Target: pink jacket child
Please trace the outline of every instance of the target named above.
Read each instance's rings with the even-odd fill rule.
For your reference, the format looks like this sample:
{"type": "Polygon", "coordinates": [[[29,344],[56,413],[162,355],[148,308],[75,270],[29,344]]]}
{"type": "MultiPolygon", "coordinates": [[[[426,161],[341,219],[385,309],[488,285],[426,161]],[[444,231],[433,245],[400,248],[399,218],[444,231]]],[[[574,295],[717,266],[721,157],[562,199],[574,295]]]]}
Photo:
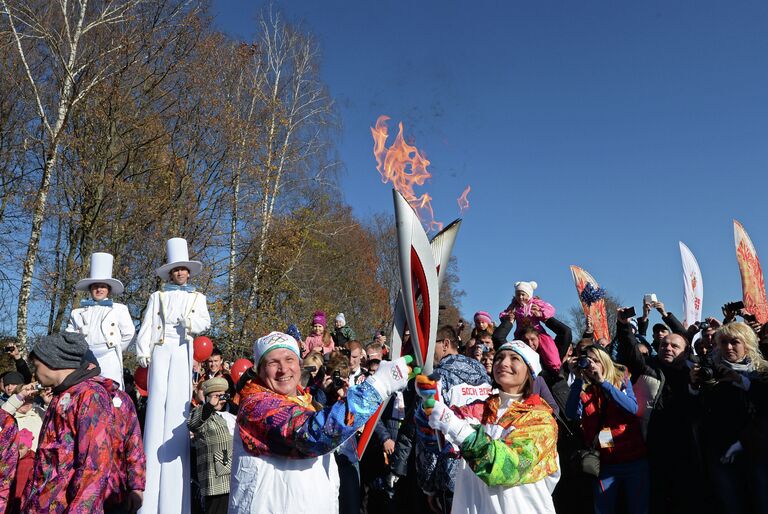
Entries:
{"type": "Polygon", "coordinates": [[[559,371],[561,367],[561,361],[557,347],[551,336],[546,332],[541,323],[554,316],[555,308],[550,304],[537,297],[533,297],[533,292],[537,287],[537,282],[515,282],[515,298],[512,303],[512,312],[516,326],[514,334],[515,339],[521,339],[524,328],[533,327],[539,334],[539,346],[536,352],[541,356],[542,366],[555,372],[559,371]]]}
{"type": "Polygon", "coordinates": [[[312,332],[305,338],[304,345],[303,357],[314,349],[321,350],[323,354],[331,353],[334,349],[334,344],[330,334],[327,329],[327,319],[324,311],[317,311],[313,314],[312,325],[312,332]]]}

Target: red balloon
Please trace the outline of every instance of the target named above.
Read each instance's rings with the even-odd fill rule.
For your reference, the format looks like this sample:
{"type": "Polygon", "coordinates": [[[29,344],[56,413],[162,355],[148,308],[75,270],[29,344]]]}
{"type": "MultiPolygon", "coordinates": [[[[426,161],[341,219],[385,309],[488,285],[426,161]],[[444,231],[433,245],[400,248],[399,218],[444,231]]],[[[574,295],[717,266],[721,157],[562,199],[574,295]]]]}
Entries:
{"type": "Polygon", "coordinates": [[[146,391],[148,387],[148,368],[138,367],[134,374],[134,380],[137,387],[141,390],[146,391]]]}
{"type": "Polygon", "coordinates": [[[193,354],[194,359],[198,362],[202,362],[207,360],[211,356],[213,349],[213,343],[209,337],[203,336],[199,336],[194,339],[193,344],[194,351],[193,354]]]}
{"type": "Polygon", "coordinates": [[[232,366],[230,370],[230,374],[235,384],[237,384],[242,376],[247,370],[253,366],[253,363],[249,360],[245,358],[242,358],[235,361],[232,366]]]}

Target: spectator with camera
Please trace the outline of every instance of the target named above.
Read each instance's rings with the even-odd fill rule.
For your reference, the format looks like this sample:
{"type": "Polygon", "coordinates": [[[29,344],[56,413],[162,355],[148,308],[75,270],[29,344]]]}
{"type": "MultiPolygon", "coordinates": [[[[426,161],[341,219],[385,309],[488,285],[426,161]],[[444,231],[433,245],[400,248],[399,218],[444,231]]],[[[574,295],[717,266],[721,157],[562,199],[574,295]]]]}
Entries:
{"type": "Polygon", "coordinates": [[[702,445],[705,459],[719,504],[718,512],[762,513],[768,511],[768,451],[768,363],[758,349],[758,339],[753,329],[744,322],[731,322],[719,329],[715,336],[715,347],[711,357],[691,368],[691,391],[699,400],[702,411],[702,445]]]}
{"type": "Polygon", "coordinates": [[[229,383],[222,377],[215,377],[205,381],[202,386],[205,397],[205,403],[197,407],[191,412],[187,425],[193,434],[197,460],[197,478],[204,501],[205,514],[226,514],[229,500],[231,466],[233,454],[233,438],[236,421],[235,416],[227,411],[230,404],[229,383]]]}
{"type": "Polygon", "coordinates": [[[626,492],[627,510],[630,514],[648,513],[648,466],[645,446],[641,430],[641,420],[636,415],[638,408],[626,367],[613,363],[607,350],[598,344],[586,348],[579,361],[577,377],[571,387],[565,414],[571,419],[580,419],[585,443],[590,451],[583,456],[594,460],[595,452],[599,457],[599,469],[589,465],[586,471],[596,476],[594,484],[594,506],[596,514],[616,513],[619,489],[623,488],[626,492]]]}
{"type": "Polygon", "coordinates": [[[701,495],[690,495],[690,491],[698,487],[704,477],[700,454],[696,444],[697,436],[697,407],[689,395],[689,360],[691,356],[691,348],[688,340],[679,334],[669,333],[660,340],[658,355],[645,357],[626,316],[622,315],[625,309],[619,309],[617,320],[618,360],[627,366],[632,378],[632,382],[638,405],[638,414],[642,420],[646,443],[648,448],[651,483],[651,508],[653,513],[675,513],[701,506],[701,495]]]}
{"type": "Polygon", "coordinates": [[[645,339],[649,323],[649,315],[652,309],[656,309],[662,317],[663,323],[654,324],[652,328],[652,340],[650,344],[657,353],[662,340],[671,333],[676,333],[686,338],[687,334],[686,329],[673,313],[667,311],[663,302],[657,300],[655,294],[650,295],[646,295],[643,300],[643,314],[638,320],[637,334],[645,339]]]}
{"type": "Polygon", "coordinates": [[[17,338],[8,336],[0,338],[0,344],[3,348],[5,353],[12,358],[16,369],[23,376],[24,383],[30,383],[32,380],[32,373],[26,360],[22,355],[19,347],[17,338]]]}

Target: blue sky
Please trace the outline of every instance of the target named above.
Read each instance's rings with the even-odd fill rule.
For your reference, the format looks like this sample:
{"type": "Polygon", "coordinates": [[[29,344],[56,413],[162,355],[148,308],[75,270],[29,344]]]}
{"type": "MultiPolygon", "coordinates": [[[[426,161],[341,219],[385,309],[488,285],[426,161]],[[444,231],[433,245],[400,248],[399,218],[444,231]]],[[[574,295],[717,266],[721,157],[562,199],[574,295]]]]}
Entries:
{"type": "MultiPolygon", "coordinates": [[[[374,164],[370,128],[381,113],[391,116],[390,134],[402,120],[407,134],[432,162],[429,187],[437,218],[447,223],[458,215],[456,198],[469,183],[471,204],[456,245],[466,316],[481,308],[496,315],[510,300],[516,280],[537,280],[539,295],[553,304],[563,316],[578,301],[568,266],[576,263],[591,272],[602,286],[639,309],[643,293],[655,292],[673,312],[682,313],[682,274],[677,241],[684,241],[697,257],[704,276],[704,314],[719,314],[719,305],[742,297],[733,241],[732,218],[743,222],[765,264],[768,254],[768,227],[765,223],[768,157],[768,4],[760,2],[618,2],[614,1],[396,2],[294,0],[275,3],[291,21],[300,22],[319,39],[322,49],[322,75],[338,105],[343,125],[338,148],[345,167],[342,182],[344,196],[360,217],[392,209],[390,187],[382,184],[374,164]]],[[[212,9],[218,28],[246,40],[254,36],[256,14],[266,3],[241,0],[215,0],[212,9]]]]}

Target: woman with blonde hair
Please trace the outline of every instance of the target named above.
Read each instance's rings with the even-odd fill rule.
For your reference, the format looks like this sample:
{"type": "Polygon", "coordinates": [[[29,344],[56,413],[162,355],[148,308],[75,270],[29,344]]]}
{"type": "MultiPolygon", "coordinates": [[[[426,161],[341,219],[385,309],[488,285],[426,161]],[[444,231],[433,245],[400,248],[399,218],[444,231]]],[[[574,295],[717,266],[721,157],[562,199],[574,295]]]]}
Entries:
{"type": "Polygon", "coordinates": [[[711,360],[706,358],[691,370],[692,392],[697,395],[702,406],[702,451],[718,501],[718,512],[759,513],[768,512],[768,407],[765,402],[768,397],[768,364],[758,348],[758,339],[753,329],[745,323],[736,322],[725,325],[716,332],[711,360]]]}
{"type": "Polygon", "coordinates": [[[649,480],[645,446],[641,430],[641,418],[636,416],[638,406],[626,368],[613,362],[605,349],[598,345],[590,345],[584,349],[576,367],[576,378],[572,384],[566,407],[566,416],[571,419],[580,419],[583,436],[587,445],[599,451],[600,470],[594,485],[594,506],[596,514],[612,513],[616,511],[617,494],[621,487],[626,491],[627,511],[631,514],[639,514],[648,512],[649,480]]]}

